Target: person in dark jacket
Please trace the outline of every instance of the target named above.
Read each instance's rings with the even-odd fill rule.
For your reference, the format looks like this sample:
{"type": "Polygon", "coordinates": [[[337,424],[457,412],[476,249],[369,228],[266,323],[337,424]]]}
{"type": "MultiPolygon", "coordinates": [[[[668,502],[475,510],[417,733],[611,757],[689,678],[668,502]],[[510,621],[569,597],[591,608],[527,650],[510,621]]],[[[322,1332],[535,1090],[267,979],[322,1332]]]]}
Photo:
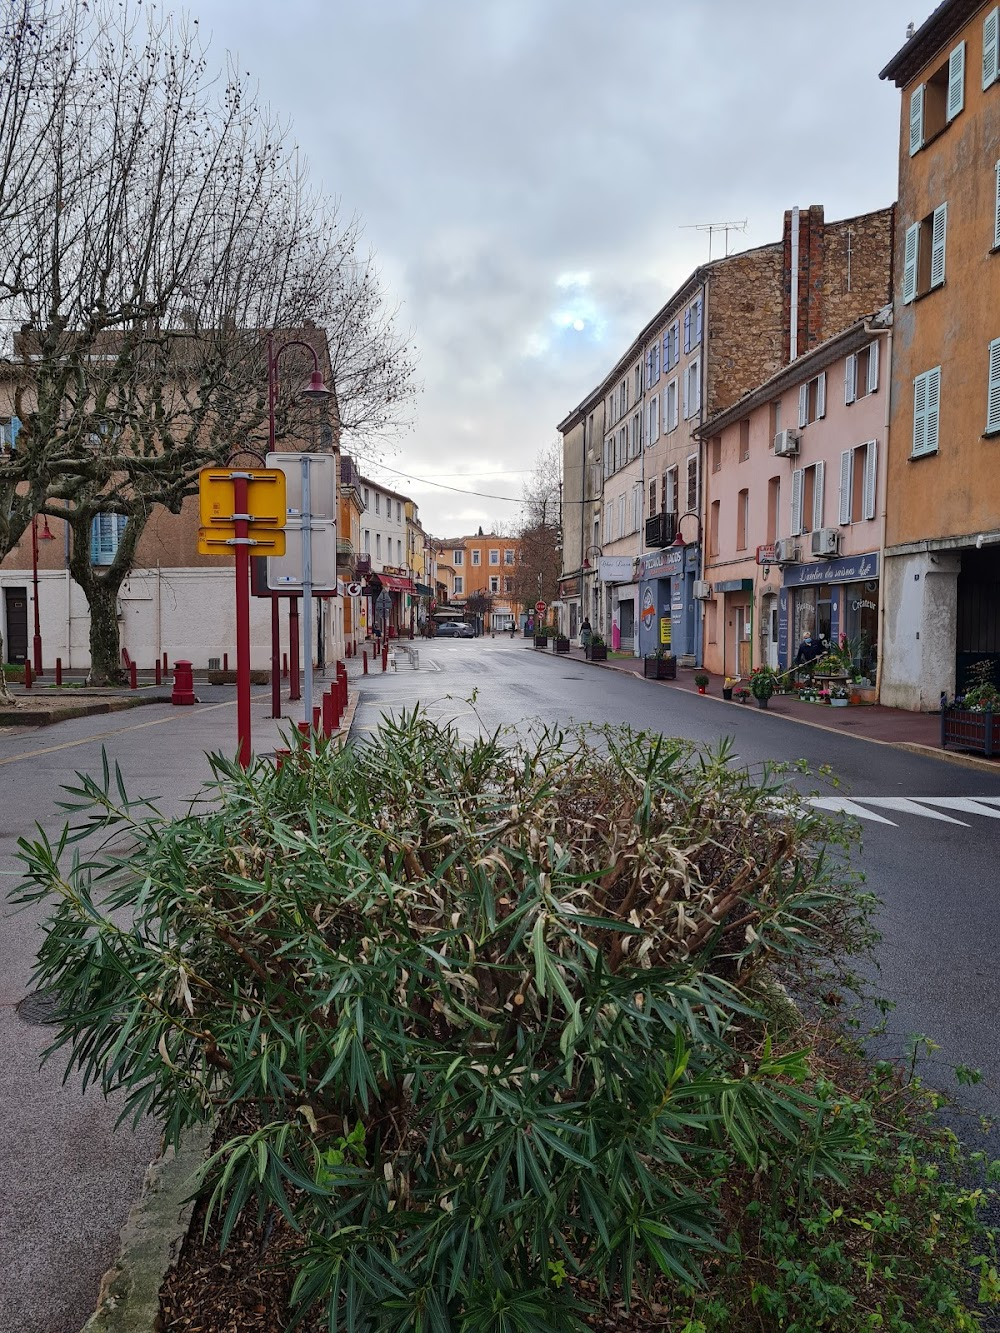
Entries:
{"type": "Polygon", "coordinates": [[[589,648],[593,636],[592,629],[589,618],[585,618],[582,623],[580,630],[580,640],[585,652],[585,657],[589,657],[589,648]]]}
{"type": "Polygon", "coordinates": [[[825,646],[823,640],[810,631],[801,642],[798,648],[795,659],[795,666],[805,666],[811,670],[816,661],[825,653],[825,646]]]}

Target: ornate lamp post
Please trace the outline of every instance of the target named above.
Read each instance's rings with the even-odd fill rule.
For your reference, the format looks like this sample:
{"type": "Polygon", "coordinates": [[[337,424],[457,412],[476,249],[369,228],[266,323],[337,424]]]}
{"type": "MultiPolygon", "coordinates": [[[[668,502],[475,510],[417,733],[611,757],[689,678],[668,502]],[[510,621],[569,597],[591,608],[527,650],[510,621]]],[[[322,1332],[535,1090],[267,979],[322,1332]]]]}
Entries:
{"type": "Polygon", "coordinates": [[[32,663],[34,674],[39,677],[43,674],[42,659],[42,641],[40,629],[38,551],[38,540],[55,540],[55,535],[50,531],[46,515],[45,515],[43,532],[39,534],[37,528],[37,514],[32,518],[32,571],[33,593],[33,634],[32,663]]]}

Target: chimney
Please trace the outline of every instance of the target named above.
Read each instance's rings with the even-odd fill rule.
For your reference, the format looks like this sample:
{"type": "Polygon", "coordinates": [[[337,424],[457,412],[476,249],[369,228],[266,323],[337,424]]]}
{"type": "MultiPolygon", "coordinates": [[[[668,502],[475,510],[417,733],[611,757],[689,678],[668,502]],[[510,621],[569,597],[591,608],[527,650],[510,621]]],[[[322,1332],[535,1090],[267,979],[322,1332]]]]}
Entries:
{"type": "Polygon", "coordinates": [[[802,355],[822,340],[824,327],[825,229],[823,205],[812,205],[805,209],[796,207],[785,211],[783,233],[783,361],[787,363],[802,355]]]}

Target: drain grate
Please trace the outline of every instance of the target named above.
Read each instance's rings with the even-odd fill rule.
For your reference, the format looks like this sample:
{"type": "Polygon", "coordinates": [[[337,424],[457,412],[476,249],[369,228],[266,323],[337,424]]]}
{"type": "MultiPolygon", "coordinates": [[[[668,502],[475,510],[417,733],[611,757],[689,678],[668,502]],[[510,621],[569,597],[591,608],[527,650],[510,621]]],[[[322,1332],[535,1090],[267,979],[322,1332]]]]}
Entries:
{"type": "Polygon", "coordinates": [[[35,1025],[48,1025],[57,1021],[57,997],[54,991],[39,990],[28,994],[16,1006],[16,1012],[25,1022],[35,1025]]]}

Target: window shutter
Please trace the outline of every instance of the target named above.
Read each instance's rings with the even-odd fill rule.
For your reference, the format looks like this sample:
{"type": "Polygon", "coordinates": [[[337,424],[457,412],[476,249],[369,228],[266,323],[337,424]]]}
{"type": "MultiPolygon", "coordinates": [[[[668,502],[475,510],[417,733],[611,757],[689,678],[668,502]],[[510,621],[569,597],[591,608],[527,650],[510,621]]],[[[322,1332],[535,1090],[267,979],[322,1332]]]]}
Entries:
{"type": "Polygon", "coordinates": [[[804,384],[799,387],[798,406],[798,424],[800,428],[806,427],[808,418],[808,384],[804,384]]]}
{"type": "Polygon", "coordinates": [[[1000,160],[996,165],[996,197],[995,220],[994,247],[1000,249],[1000,160]]]}
{"type": "Polygon", "coordinates": [[[817,396],[816,401],[817,405],[816,410],[817,419],[825,418],[826,408],[826,373],[824,370],[817,378],[817,396]]]}
{"type": "Polygon", "coordinates": [[[983,29],[983,72],[982,83],[984,90],[998,79],[998,54],[1000,54],[1000,8],[995,8],[985,17],[983,29]]]}
{"type": "Polygon", "coordinates": [[[699,297],[696,304],[696,321],[695,340],[698,345],[701,343],[703,334],[703,302],[701,297],[699,297]]]}
{"type": "Polygon", "coordinates": [[[671,420],[672,429],[676,429],[678,425],[679,421],[678,386],[676,378],[673,383],[673,396],[671,420]]]}
{"type": "Polygon", "coordinates": [[[666,372],[670,366],[669,351],[669,329],[664,332],[662,342],[662,351],[663,368],[666,372]]]}
{"type": "Polygon", "coordinates": [[[869,345],[869,355],[867,389],[869,394],[876,393],[878,386],[880,345],[878,339],[869,345]]]}
{"type": "Polygon", "coordinates": [[[1000,431],[1000,338],[992,341],[989,346],[989,384],[988,393],[987,432],[1000,431]]]}
{"type": "Polygon", "coordinates": [[[933,211],[931,267],[930,282],[932,287],[939,285],[944,282],[945,274],[945,254],[947,223],[947,203],[944,203],[933,211]]]}
{"type": "Polygon", "coordinates": [[[864,518],[873,520],[876,516],[877,447],[877,442],[873,440],[867,443],[864,470],[864,518]]]}
{"type": "Polygon", "coordinates": [[[852,509],[852,496],[853,450],[849,449],[841,452],[840,510],[839,515],[839,521],[842,526],[851,523],[852,509]]]}
{"type": "Polygon", "coordinates": [[[100,517],[99,515],[92,520],[91,531],[90,561],[92,565],[100,564],[100,517]]]}
{"type": "Polygon", "coordinates": [[[846,358],[845,367],[845,404],[849,405],[855,401],[856,397],[857,365],[857,354],[851,354],[846,358]]]}
{"type": "Polygon", "coordinates": [[[906,229],[904,246],[903,303],[910,303],[915,299],[917,284],[917,268],[920,224],[916,223],[906,229]]]}
{"type": "Polygon", "coordinates": [[[937,452],[939,440],[940,372],[940,367],[936,367],[927,373],[927,407],[926,430],[926,446],[927,452],[937,452]]]}
{"type": "Polygon", "coordinates": [[[646,358],[646,380],[647,384],[652,382],[652,348],[647,349],[646,358]]]}
{"type": "Polygon", "coordinates": [[[690,415],[689,404],[689,381],[690,377],[687,370],[683,377],[683,415],[686,421],[690,415]]]}
{"type": "Polygon", "coordinates": [[[913,438],[911,452],[914,456],[922,454],[926,451],[926,435],[927,385],[926,374],[916,376],[914,383],[913,438]]]}
{"type": "Polygon", "coordinates": [[[802,530],[802,508],[804,473],[802,469],[793,470],[792,481],[791,506],[791,517],[790,536],[800,535],[802,530]]]}
{"type": "Polygon", "coordinates": [[[924,87],[922,83],[911,93],[909,123],[909,155],[913,156],[923,146],[924,138],[923,131],[924,87]]]}
{"type": "Polygon", "coordinates": [[[825,464],[822,460],[814,464],[813,516],[812,527],[815,531],[823,526],[824,510],[824,498],[825,464]]]}
{"type": "Polygon", "coordinates": [[[685,310],[684,317],[684,351],[688,353],[691,349],[691,308],[690,306],[685,310]]]}
{"type": "Polygon", "coordinates": [[[949,122],[953,119],[964,109],[965,42],[963,41],[950,53],[949,62],[947,104],[947,118],[949,122]]]}

